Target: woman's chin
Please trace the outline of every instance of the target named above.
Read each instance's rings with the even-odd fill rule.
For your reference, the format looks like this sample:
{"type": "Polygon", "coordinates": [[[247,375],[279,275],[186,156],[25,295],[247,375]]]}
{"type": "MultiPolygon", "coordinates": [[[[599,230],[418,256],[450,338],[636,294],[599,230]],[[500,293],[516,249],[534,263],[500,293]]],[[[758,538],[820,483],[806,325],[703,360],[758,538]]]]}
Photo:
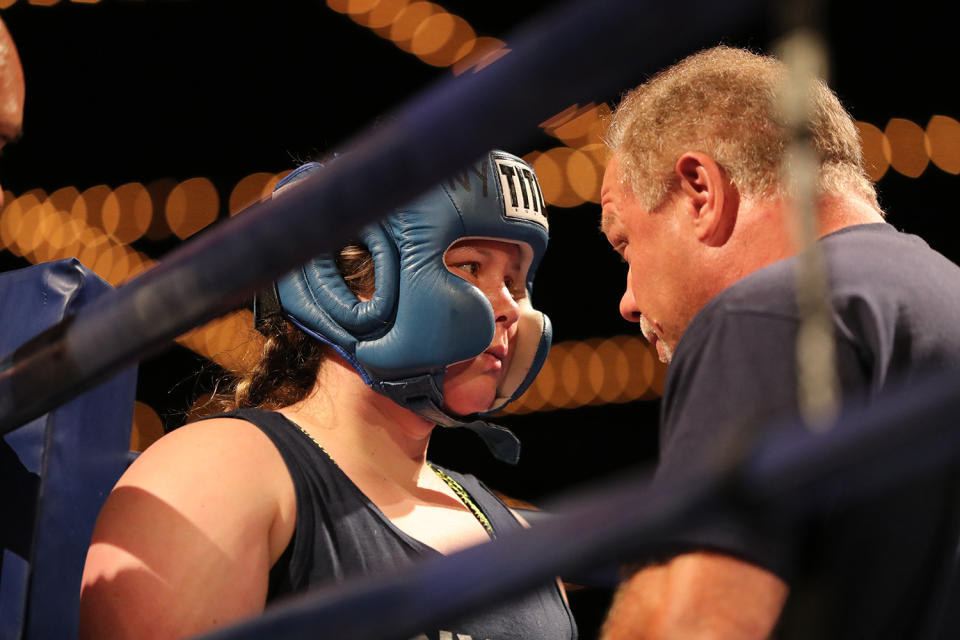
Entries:
{"type": "Polygon", "coordinates": [[[461,416],[473,414],[488,410],[493,403],[497,391],[493,385],[482,385],[474,384],[464,388],[457,388],[445,392],[445,409],[450,413],[461,416]]]}

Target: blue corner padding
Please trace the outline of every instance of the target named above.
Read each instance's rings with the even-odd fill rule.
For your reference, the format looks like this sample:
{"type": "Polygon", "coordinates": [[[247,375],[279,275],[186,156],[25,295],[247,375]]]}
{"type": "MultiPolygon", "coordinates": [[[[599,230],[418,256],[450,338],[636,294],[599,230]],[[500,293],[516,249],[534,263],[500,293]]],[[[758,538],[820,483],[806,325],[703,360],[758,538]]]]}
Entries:
{"type": "MultiPolygon", "coordinates": [[[[4,436],[2,446],[4,473],[0,476],[4,523],[4,545],[0,577],[0,640],[28,638],[76,638],[80,579],[94,523],[105,498],[127,465],[136,385],[136,367],[132,367],[92,390],[4,436]]],[[[31,338],[112,288],[73,258],[0,273],[0,355],[6,355],[31,338]]]]}

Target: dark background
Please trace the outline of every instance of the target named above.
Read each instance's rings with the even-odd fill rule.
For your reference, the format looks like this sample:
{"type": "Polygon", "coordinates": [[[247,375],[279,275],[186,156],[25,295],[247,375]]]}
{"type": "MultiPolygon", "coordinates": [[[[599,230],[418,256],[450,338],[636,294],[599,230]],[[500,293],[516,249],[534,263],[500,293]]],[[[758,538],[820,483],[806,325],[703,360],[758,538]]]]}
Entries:
{"type": "MultiPolygon", "coordinates": [[[[50,192],[69,184],[77,188],[204,176],[216,183],[224,203],[238,180],[256,171],[278,172],[338,147],[432,83],[449,76],[450,71],[429,66],[317,0],[222,1],[182,0],[33,7],[22,1],[1,12],[19,48],[28,83],[24,138],[6,151],[0,163],[3,187],[17,194],[38,187],[50,192]]],[[[934,113],[957,117],[956,10],[923,0],[881,9],[875,2],[837,2],[823,6],[819,21],[831,49],[830,82],[855,117],[883,128],[890,117],[908,118],[923,127],[934,113]]],[[[444,429],[434,437],[432,456],[439,462],[476,474],[507,495],[538,503],[625,469],[650,464],[655,454],[658,402],[640,402],[504,417],[500,422],[514,428],[525,444],[521,464],[511,469],[485,457],[472,435],[444,429]]],[[[598,205],[551,210],[551,246],[538,277],[534,303],[553,319],[556,342],[635,332],[616,312],[625,272],[598,232],[598,205]]],[[[892,224],[922,236],[956,262],[960,257],[952,198],[959,179],[931,165],[918,179],[907,178],[890,169],[877,185],[892,224]]],[[[181,425],[190,404],[221,372],[185,348],[173,346],[141,363],[137,397],[160,413],[168,429],[181,425]]],[[[559,3],[540,0],[440,1],[443,8],[466,19],[479,34],[509,41],[512,30],[559,3]]],[[[721,42],[768,50],[780,30],[776,5],[738,33],[714,33],[702,46],[721,42]]],[[[571,594],[584,638],[591,638],[610,592],[595,588],[571,594]]],[[[531,132],[528,146],[510,150],[520,155],[561,144],[543,133],[531,132]]],[[[139,240],[135,247],[159,259],[177,243],[139,240]]],[[[640,59],[622,61],[637,72],[623,88],[641,81],[652,70],[640,59]]],[[[2,251],[0,270],[26,266],[26,262],[2,251]]],[[[616,101],[619,91],[606,95],[584,95],[579,103],[616,101]]]]}

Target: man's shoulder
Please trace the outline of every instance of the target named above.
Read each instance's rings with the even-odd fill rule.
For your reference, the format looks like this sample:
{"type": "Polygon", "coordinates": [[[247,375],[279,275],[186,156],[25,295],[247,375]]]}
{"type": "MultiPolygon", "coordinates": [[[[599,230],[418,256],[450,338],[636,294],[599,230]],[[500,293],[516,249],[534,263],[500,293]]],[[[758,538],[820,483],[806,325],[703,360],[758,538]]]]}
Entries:
{"type": "MultiPolygon", "coordinates": [[[[818,247],[821,257],[825,261],[830,290],[836,304],[848,297],[897,296],[903,288],[915,291],[918,280],[936,280],[960,298],[960,268],[928,245],[925,241],[917,236],[900,232],[886,222],[846,227],[823,238],[818,247]]],[[[797,281],[803,267],[802,256],[793,256],[766,266],[744,277],[717,295],[703,310],[706,315],[728,312],[768,314],[772,316],[795,317],[797,313],[797,281]]]]}
{"type": "MultiPolygon", "coordinates": [[[[960,318],[960,268],[915,235],[905,234],[884,223],[848,227],[825,237],[818,246],[825,262],[833,320],[838,335],[864,363],[875,371],[877,385],[883,381],[889,368],[912,370],[918,366],[960,365],[960,329],[954,319],[960,318]]],[[[710,349],[743,351],[745,344],[758,344],[769,350],[781,342],[794,342],[800,322],[797,287],[801,256],[795,256],[769,265],[747,276],[722,291],[695,316],[678,347],[675,360],[710,349]]]]}

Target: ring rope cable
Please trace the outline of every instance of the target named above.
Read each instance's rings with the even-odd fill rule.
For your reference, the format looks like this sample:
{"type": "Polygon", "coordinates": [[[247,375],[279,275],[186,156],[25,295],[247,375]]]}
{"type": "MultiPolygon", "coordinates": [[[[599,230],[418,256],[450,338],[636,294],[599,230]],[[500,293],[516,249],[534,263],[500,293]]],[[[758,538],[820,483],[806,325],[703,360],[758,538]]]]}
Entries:
{"type": "Polygon", "coordinates": [[[839,383],[836,367],[836,345],[832,320],[832,310],[827,267],[818,239],[817,206],[820,159],[812,144],[810,121],[813,105],[813,83],[825,75],[827,60],[826,46],[821,38],[810,28],[798,28],[783,38],[779,46],[781,58],[787,67],[787,81],[781,93],[781,109],[790,133],[790,140],[784,160],[783,170],[793,210],[792,220],[799,253],[796,274],[798,310],[800,321],[796,345],[797,390],[800,415],[809,429],[818,432],[830,428],[839,413],[840,398],[839,383]]]}

